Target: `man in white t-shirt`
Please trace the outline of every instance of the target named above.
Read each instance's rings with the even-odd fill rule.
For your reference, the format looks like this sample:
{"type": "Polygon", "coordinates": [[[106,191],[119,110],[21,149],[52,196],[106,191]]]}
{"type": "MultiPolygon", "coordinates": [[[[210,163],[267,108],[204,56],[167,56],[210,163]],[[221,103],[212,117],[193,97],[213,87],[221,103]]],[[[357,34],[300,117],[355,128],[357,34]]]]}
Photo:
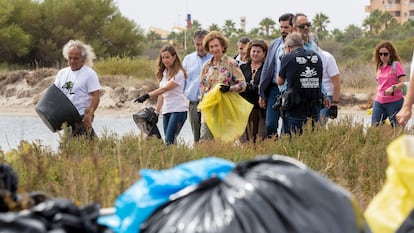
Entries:
{"type": "Polygon", "coordinates": [[[339,102],[340,97],[341,83],[341,79],[339,70],[337,65],[336,60],[332,54],[324,50],[319,47],[319,39],[316,33],[310,33],[310,38],[315,42],[318,47],[318,53],[322,60],[323,68],[323,86],[326,92],[327,96],[330,100],[331,104],[330,109],[324,107],[321,111],[321,122],[326,123],[329,117],[333,119],[337,117],[337,106],[339,102]]]}
{"type": "Polygon", "coordinates": [[[72,136],[87,135],[91,138],[95,136],[92,124],[94,113],[98,106],[100,101],[100,90],[101,88],[98,76],[95,71],[91,68],[93,65],[93,59],[96,57],[91,46],[87,45],[80,41],[70,40],[63,48],[63,55],[68,62],[69,66],[60,70],[57,75],[54,83],[68,98],[73,104],[82,118],[82,120],[72,131],[72,136]]]}

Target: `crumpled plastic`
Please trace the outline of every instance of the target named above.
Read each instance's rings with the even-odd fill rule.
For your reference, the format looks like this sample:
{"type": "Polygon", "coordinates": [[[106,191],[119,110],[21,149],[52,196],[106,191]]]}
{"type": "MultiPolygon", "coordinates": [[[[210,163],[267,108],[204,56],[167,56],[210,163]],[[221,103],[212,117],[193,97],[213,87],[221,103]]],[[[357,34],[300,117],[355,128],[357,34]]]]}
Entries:
{"type": "Polygon", "coordinates": [[[278,155],[264,155],[251,160],[241,162],[222,180],[212,178],[200,183],[196,189],[192,186],[181,191],[174,195],[170,201],[156,210],[141,226],[140,233],[167,233],[171,232],[180,233],[198,232],[209,233],[302,233],[306,232],[319,233],[371,233],[356,200],[353,195],[321,174],[310,169],[298,161],[289,157],[278,155]]]}
{"type": "Polygon", "coordinates": [[[140,171],[141,179],[129,188],[116,199],[115,204],[115,214],[99,217],[97,222],[108,227],[115,232],[124,233],[139,233],[141,223],[159,207],[169,201],[171,195],[189,186],[201,183],[202,181],[212,177],[216,177],[221,179],[229,173],[236,165],[232,162],[227,160],[211,157],[180,164],[173,168],[159,171],[158,170],[144,169],[140,171]]]}
{"type": "Polygon", "coordinates": [[[245,131],[250,114],[254,106],[237,93],[231,92],[222,93],[219,89],[221,85],[217,85],[204,96],[198,107],[202,111],[203,118],[212,134],[215,139],[220,139],[225,142],[232,142],[240,137],[245,131]]]}
{"type": "Polygon", "coordinates": [[[374,233],[391,233],[396,231],[403,222],[414,207],[414,136],[410,135],[402,135],[390,143],[387,148],[387,156],[389,164],[386,171],[386,180],[381,190],[372,200],[369,204],[364,214],[371,228],[374,233]]]}

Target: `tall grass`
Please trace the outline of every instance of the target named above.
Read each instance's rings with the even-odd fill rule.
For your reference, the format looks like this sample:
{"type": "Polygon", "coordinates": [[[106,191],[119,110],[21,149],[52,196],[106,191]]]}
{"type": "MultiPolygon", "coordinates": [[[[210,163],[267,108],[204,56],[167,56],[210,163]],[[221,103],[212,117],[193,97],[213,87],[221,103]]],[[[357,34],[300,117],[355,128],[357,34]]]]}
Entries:
{"type": "Polygon", "coordinates": [[[165,146],[161,140],[151,139],[146,141],[139,135],[128,134],[120,137],[114,133],[106,133],[98,139],[91,141],[81,138],[69,138],[66,133],[62,134],[60,141],[60,148],[57,153],[48,148],[36,143],[21,142],[18,148],[6,153],[0,151],[1,161],[10,163],[14,168],[19,176],[19,192],[41,191],[56,197],[66,197],[79,203],[85,204],[94,201],[99,201],[103,207],[114,206],[114,199],[140,178],[138,172],[142,168],[159,169],[170,168],[182,162],[214,156],[237,162],[244,160],[248,160],[260,155],[280,154],[292,157],[301,161],[311,168],[323,174],[352,192],[360,202],[361,206],[365,207],[382,186],[387,163],[386,154],[386,146],[395,138],[404,133],[401,129],[394,129],[388,126],[365,129],[363,125],[354,122],[350,119],[344,119],[335,124],[330,124],[328,128],[318,127],[312,131],[309,125],[302,136],[283,137],[276,141],[272,139],[254,144],[229,144],[215,141],[203,142],[190,147],[184,144],[165,146]]]}

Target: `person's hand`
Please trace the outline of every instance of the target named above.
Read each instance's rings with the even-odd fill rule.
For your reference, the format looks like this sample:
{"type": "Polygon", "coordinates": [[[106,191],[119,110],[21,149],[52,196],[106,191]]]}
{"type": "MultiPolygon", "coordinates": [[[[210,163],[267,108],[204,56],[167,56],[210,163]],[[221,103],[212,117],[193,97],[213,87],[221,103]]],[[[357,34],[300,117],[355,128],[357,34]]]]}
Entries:
{"type": "Polygon", "coordinates": [[[408,122],[411,117],[411,107],[405,107],[403,106],[401,110],[397,113],[396,118],[399,124],[404,127],[408,122]]]}
{"type": "Polygon", "coordinates": [[[229,91],[230,90],[230,86],[222,84],[220,86],[220,91],[223,93],[225,93],[229,91]]]}
{"type": "Polygon", "coordinates": [[[89,113],[85,115],[82,120],[83,125],[85,129],[89,134],[92,128],[92,126],[93,114],[89,113]]]}
{"type": "Polygon", "coordinates": [[[134,100],[136,101],[133,102],[137,103],[136,102],[142,103],[150,97],[148,93],[145,94],[141,96],[134,100]]]}
{"type": "Polygon", "coordinates": [[[266,107],[266,103],[265,99],[264,99],[261,97],[260,96],[258,102],[260,107],[265,109],[266,107]]]}
{"type": "Polygon", "coordinates": [[[392,86],[388,88],[384,91],[384,95],[388,95],[393,96],[394,95],[395,85],[392,86]]]}
{"type": "Polygon", "coordinates": [[[329,98],[325,98],[323,101],[324,106],[329,109],[331,106],[331,102],[329,98]]]}

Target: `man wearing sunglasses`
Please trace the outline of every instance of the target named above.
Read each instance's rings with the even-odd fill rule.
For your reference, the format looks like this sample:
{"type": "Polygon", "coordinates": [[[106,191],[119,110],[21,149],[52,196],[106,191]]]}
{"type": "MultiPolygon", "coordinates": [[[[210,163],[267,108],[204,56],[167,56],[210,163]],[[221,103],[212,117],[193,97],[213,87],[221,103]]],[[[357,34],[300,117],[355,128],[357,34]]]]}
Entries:
{"type": "Polygon", "coordinates": [[[310,39],[311,25],[312,24],[308,21],[308,17],[304,14],[302,13],[298,13],[293,17],[292,22],[294,31],[301,33],[304,43],[304,49],[309,51],[311,50],[315,52],[316,53],[318,53],[318,48],[315,42],[310,39]]]}
{"type": "MultiPolygon", "coordinates": [[[[305,14],[301,13],[297,13],[292,19],[293,29],[295,32],[299,32],[302,36],[303,42],[303,48],[307,51],[312,51],[317,54],[319,55],[319,51],[318,46],[311,38],[310,36],[311,30],[311,24],[308,19],[308,18],[305,14]]],[[[323,82],[321,88],[323,94],[326,98],[327,92],[325,88],[323,82]]],[[[330,107],[330,102],[329,105],[330,107]]]]}
{"type": "Polygon", "coordinates": [[[277,97],[280,93],[276,78],[278,75],[280,68],[280,57],[284,54],[283,49],[284,45],[284,41],[288,34],[293,31],[292,23],[292,19],[294,15],[290,13],[286,13],[279,17],[279,20],[281,36],[273,40],[270,44],[264,64],[260,78],[259,87],[259,103],[260,107],[266,109],[266,121],[265,119],[266,131],[267,137],[271,138],[273,137],[277,137],[278,125],[280,114],[279,110],[274,111],[272,107],[275,103],[277,97]]]}

